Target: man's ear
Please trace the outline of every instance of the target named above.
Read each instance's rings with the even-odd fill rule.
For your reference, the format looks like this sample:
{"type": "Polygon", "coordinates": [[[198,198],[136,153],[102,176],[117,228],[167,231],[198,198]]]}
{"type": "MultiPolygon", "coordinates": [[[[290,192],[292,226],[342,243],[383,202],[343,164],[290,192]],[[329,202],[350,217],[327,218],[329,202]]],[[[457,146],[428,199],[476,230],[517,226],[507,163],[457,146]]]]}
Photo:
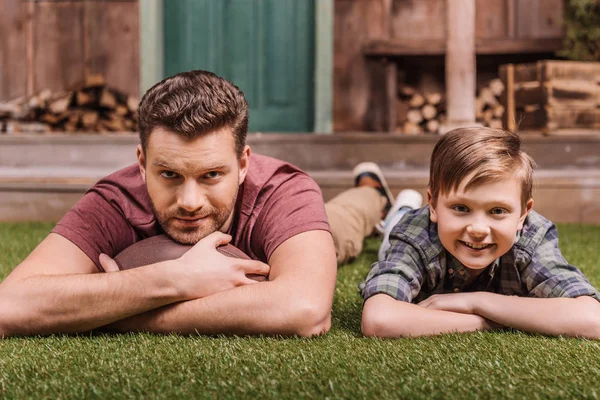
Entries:
{"type": "Polygon", "coordinates": [[[437,215],[434,204],[434,203],[430,188],[427,191],[427,201],[429,205],[430,211],[430,221],[436,224],[438,220],[437,215]]]}
{"type": "Polygon", "coordinates": [[[247,174],[250,162],[249,159],[251,152],[251,148],[247,145],[246,145],[239,159],[239,163],[240,169],[239,167],[238,185],[241,185],[245,180],[245,178],[247,174]]]}
{"type": "Polygon", "coordinates": [[[527,216],[531,210],[533,206],[534,200],[531,198],[527,201],[525,209],[523,212],[519,220],[518,229],[519,230],[521,230],[523,227],[524,221],[527,216]]]}
{"type": "Polygon", "coordinates": [[[143,180],[146,181],[146,174],[145,167],[146,163],[144,151],[143,150],[141,144],[138,144],[136,152],[138,163],[139,170],[143,180]]]}

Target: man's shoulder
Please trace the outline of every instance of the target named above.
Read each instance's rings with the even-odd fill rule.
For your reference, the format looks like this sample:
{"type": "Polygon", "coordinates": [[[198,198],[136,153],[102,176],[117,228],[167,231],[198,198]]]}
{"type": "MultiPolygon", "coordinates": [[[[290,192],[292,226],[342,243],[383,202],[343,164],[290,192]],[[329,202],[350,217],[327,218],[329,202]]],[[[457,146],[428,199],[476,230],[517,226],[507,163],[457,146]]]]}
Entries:
{"type": "Polygon", "coordinates": [[[117,210],[128,220],[135,225],[140,224],[145,225],[153,222],[153,215],[151,203],[145,184],[137,164],[133,164],[129,166],[116,171],[101,179],[87,191],[98,196],[100,201],[104,201],[108,203],[117,210]]]}
{"type": "Polygon", "coordinates": [[[274,176],[297,175],[303,175],[308,176],[308,174],[298,167],[288,162],[264,155],[253,153],[250,157],[250,165],[248,173],[250,177],[259,180],[268,180],[274,176]]]}
{"type": "Polygon", "coordinates": [[[258,195],[262,192],[266,191],[270,192],[291,181],[296,185],[308,186],[319,191],[318,184],[304,171],[298,167],[287,162],[274,158],[258,154],[252,154],[250,158],[250,164],[245,183],[245,189],[258,195]]]}

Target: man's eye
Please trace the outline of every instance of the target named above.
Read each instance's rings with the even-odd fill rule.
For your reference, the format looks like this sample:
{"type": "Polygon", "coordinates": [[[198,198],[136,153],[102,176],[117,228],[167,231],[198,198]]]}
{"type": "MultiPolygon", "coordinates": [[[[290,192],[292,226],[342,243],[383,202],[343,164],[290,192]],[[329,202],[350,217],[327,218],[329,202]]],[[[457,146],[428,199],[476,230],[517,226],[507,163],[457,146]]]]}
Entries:
{"type": "Polygon", "coordinates": [[[217,171],[210,171],[205,174],[205,177],[209,179],[216,179],[222,176],[223,175],[221,172],[217,171]]]}
{"type": "Polygon", "coordinates": [[[452,208],[453,210],[461,213],[470,211],[468,210],[470,209],[466,206],[462,205],[454,205],[452,208]]]}
{"type": "Polygon", "coordinates": [[[178,176],[177,173],[176,173],[172,171],[163,171],[159,174],[164,178],[169,179],[174,179],[178,176]]]}

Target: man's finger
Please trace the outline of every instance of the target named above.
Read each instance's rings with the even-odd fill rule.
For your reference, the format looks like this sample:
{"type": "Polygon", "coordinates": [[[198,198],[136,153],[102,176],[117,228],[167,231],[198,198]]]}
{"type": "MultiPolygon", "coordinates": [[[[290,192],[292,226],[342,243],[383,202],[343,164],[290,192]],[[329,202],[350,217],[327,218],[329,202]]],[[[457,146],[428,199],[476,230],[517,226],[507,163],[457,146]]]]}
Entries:
{"type": "Polygon", "coordinates": [[[263,275],[253,274],[247,274],[246,277],[247,278],[255,282],[262,282],[267,281],[267,277],[263,275]]]}
{"type": "Polygon", "coordinates": [[[206,238],[201,241],[203,242],[207,242],[211,246],[215,248],[224,245],[228,244],[231,240],[232,238],[230,235],[223,233],[219,231],[215,231],[207,236],[206,238]]]}
{"type": "Polygon", "coordinates": [[[101,265],[105,272],[118,272],[119,270],[118,264],[110,257],[103,253],[99,255],[99,261],[101,265]]]}
{"type": "Polygon", "coordinates": [[[254,260],[239,260],[239,264],[243,269],[246,275],[250,274],[263,275],[268,275],[270,271],[270,266],[260,261],[254,260]]]}

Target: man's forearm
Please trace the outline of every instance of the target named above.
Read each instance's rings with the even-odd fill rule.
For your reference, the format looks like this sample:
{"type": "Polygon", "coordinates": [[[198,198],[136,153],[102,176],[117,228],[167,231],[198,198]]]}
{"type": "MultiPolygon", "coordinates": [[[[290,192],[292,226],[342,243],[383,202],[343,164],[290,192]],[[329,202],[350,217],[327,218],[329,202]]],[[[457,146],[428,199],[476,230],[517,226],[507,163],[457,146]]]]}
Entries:
{"type": "Polygon", "coordinates": [[[328,299],[310,299],[276,281],[266,282],[243,286],[211,295],[207,297],[173,304],[135,316],[108,326],[107,329],[121,331],[144,331],[156,333],[203,334],[226,334],[249,335],[260,334],[313,336],[329,330],[331,306],[328,299]]]}
{"type": "Polygon", "coordinates": [[[104,273],[88,274],[50,275],[35,276],[7,281],[0,284],[0,330],[8,335],[24,335],[58,333],[71,333],[85,331],[183,299],[160,263],[145,268],[109,274],[104,273]]]}
{"type": "Polygon", "coordinates": [[[513,296],[508,296],[491,293],[481,292],[478,299],[475,303],[474,313],[478,314],[499,324],[528,332],[552,335],[561,335],[585,337],[595,339],[600,338],[600,303],[589,296],[583,296],[576,298],[529,298],[513,296]]]}
{"type": "Polygon", "coordinates": [[[456,332],[468,332],[495,328],[480,315],[458,313],[425,308],[414,304],[398,301],[385,294],[379,294],[368,299],[363,310],[363,332],[366,336],[387,337],[411,337],[428,336],[456,332]]]}

